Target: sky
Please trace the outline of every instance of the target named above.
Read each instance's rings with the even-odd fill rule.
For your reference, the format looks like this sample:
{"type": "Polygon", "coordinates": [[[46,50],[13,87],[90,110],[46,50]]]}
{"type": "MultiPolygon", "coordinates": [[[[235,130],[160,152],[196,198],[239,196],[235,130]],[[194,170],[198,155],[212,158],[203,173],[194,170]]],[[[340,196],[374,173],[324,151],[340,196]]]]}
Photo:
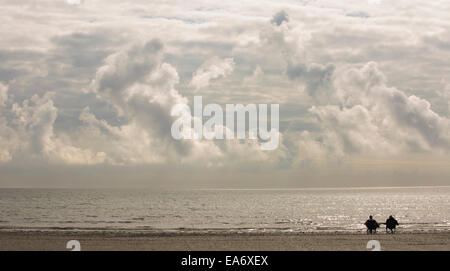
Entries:
{"type": "Polygon", "coordinates": [[[138,187],[161,188],[281,188],[306,187],[450,185],[450,1],[387,1],[383,0],[327,1],[238,1],[14,0],[0,0],[0,187],[138,187]],[[203,104],[279,104],[280,117],[279,146],[276,150],[262,150],[256,140],[175,140],[169,131],[176,118],[171,110],[175,104],[193,105],[194,96],[203,96],[203,104]]]}

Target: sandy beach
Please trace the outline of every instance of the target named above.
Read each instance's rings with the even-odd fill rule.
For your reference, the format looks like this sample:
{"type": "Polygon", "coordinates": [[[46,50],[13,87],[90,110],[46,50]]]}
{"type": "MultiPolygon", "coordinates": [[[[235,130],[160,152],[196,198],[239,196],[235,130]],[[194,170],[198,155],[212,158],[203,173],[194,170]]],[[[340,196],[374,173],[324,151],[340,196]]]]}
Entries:
{"type": "Polygon", "coordinates": [[[366,250],[368,240],[378,240],[381,245],[381,250],[419,250],[450,250],[450,233],[400,233],[393,235],[381,233],[375,235],[357,234],[326,233],[314,234],[307,233],[297,234],[283,234],[279,233],[261,234],[206,234],[184,233],[173,233],[157,234],[153,233],[113,232],[37,231],[1,231],[0,236],[0,250],[11,250],[15,251],[28,250],[67,250],[66,245],[69,240],[76,240],[80,242],[82,250],[90,251],[107,250],[117,250],[156,251],[160,250],[167,251],[202,251],[219,250],[246,251],[269,250],[274,251],[291,250],[295,251],[306,250],[317,251],[366,250]]]}

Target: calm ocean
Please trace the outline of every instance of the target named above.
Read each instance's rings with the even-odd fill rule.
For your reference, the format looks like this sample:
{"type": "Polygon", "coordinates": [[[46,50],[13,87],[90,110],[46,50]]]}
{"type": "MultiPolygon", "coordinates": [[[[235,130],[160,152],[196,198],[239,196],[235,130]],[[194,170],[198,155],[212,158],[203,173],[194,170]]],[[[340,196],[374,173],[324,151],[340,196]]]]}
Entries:
{"type": "Polygon", "coordinates": [[[97,189],[87,190],[65,189],[0,189],[0,228],[4,230],[15,228],[24,229],[135,229],[163,231],[224,231],[247,232],[364,232],[364,222],[371,213],[377,221],[382,222],[390,215],[394,215],[400,223],[400,231],[414,232],[427,231],[450,231],[450,187],[417,187],[415,188],[373,188],[274,190],[206,190],[172,191],[159,192],[142,190],[103,190],[97,189]]]}

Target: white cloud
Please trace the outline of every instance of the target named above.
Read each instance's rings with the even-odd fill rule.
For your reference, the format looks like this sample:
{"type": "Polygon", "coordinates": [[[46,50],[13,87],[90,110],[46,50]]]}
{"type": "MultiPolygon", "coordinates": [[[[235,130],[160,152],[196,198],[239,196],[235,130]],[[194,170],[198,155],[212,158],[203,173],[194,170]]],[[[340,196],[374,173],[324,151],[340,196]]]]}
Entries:
{"type": "Polygon", "coordinates": [[[22,104],[8,102],[12,105],[8,109],[12,114],[8,117],[4,117],[0,119],[1,132],[0,133],[0,145],[2,148],[0,155],[0,162],[9,162],[16,156],[23,160],[44,160],[58,163],[77,164],[84,164],[101,163],[105,159],[101,153],[92,153],[91,151],[78,148],[71,146],[69,142],[65,142],[59,137],[55,135],[53,126],[57,117],[57,110],[51,98],[53,93],[47,93],[41,97],[34,94],[30,99],[25,99],[22,104]]]}
{"type": "Polygon", "coordinates": [[[198,89],[204,88],[210,85],[210,81],[219,78],[223,78],[229,75],[233,72],[235,64],[232,58],[221,59],[217,57],[213,57],[206,61],[194,72],[190,85],[198,89]]]}
{"type": "MultiPolygon", "coordinates": [[[[187,99],[179,94],[174,85],[179,81],[177,71],[170,65],[161,61],[163,46],[157,39],[149,42],[128,47],[107,57],[104,65],[98,68],[95,78],[91,85],[94,92],[102,99],[114,105],[123,116],[130,120],[127,124],[119,126],[112,126],[104,120],[99,120],[87,109],[83,109],[80,119],[85,125],[79,136],[83,140],[78,143],[98,152],[104,152],[112,164],[133,164],[174,163],[189,164],[193,166],[204,164],[221,167],[236,164],[236,157],[241,156],[246,162],[255,162],[267,157],[269,163],[275,156],[260,151],[252,150],[259,144],[242,144],[238,141],[227,141],[225,145],[213,141],[189,140],[175,140],[171,137],[170,128],[175,119],[171,114],[172,107],[177,104],[187,104],[187,99]],[[251,158],[247,155],[251,149],[253,154],[251,158]]],[[[216,78],[219,74],[228,73],[227,69],[231,69],[233,61],[229,59],[220,62],[215,59],[197,74],[203,78],[207,77],[216,78]]]]}
{"type": "Polygon", "coordinates": [[[104,121],[99,121],[85,109],[80,117],[83,122],[91,126],[90,134],[94,133],[93,129],[103,128],[107,133],[104,137],[110,134],[115,145],[111,146],[102,145],[107,148],[105,152],[112,152],[115,163],[129,162],[143,163],[169,161],[174,154],[188,155],[192,147],[189,143],[176,141],[170,138],[170,128],[174,119],[171,115],[171,109],[174,104],[187,103],[187,99],[181,96],[174,87],[179,79],[176,70],[170,65],[162,62],[162,56],[163,44],[157,40],[152,40],[143,44],[134,44],[108,56],[105,60],[104,65],[98,68],[92,84],[92,90],[101,99],[106,101],[114,106],[122,116],[129,119],[129,123],[120,127],[112,127],[104,121]],[[139,146],[139,151],[128,145],[139,146]]]}
{"type": "Polygon", "coordinates": [[[400,155],[405,153],[428,152],[444,154],[450,150],[450,119],[440,116],[432,110],[429,102],[414,95],[409,96],[400,90],[386,85],[386,78],[375,63],[371,62],[367,64],[360,69],[352,68],[341,71],[336,80],[335,85],[336,89],[335,96],[336,105],[323,105],[313,106],[310,111],[315,116],[322,130],[316,137],[331,153],[346,154],[344,155],[359,154],[381,156],[400,155]]]}
{"type": "Polygon", "coordinates": [[[0,86],[0,163],[11,163],[31,160],[35,162],[87,165],[100,164],[125,165],[168,165],[169,173],[175,164],[191,169],[198,164],[231,169],[282,166],[288,167],[292,161],[303,167],[308,159],[325,163],[329,160],[344,160],[359,155],[383,157],[420,153],[431,159],[449,151],[449,87],[442,87],[442,82],[450,82],[448,24],[448,1],[400,1],[393,5],[378,1],[308,1],[300,5],[295,1],[286,1],[281,4],[270,1],[245,2],[239,1],[214,2],[192,1],[174,4],[170,1],[87,1],[76,7],[67,4],[82,2],[41,0],[38,5],[23,5],[23,1],[3,1],[0,13],[5,23],[0,26],[1,41],[0,50],[0,86]],[[175,103],[188,103],[196,91],[204,89],[205,100],[218,103],[280,103],[281,136],[284,140],[276,152],[261,152],[254,141],[175,141],[170,136],[170,126],[173,120],[170,110],[175,103]]]}
{"type": "Polygon", "coordinates": [[[71,5],[79,5],[83,3],[83,1],[81,0],[67,0],[67,3],[71,5]]]}

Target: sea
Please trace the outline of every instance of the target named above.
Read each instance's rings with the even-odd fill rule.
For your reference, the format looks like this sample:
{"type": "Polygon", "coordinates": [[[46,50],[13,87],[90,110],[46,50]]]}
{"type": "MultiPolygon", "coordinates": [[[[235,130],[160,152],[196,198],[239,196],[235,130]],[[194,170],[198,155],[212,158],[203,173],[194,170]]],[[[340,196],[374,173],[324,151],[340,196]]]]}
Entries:
{"type": "Polygon", "coordinates": [[[365,233],[364,223],[370,214],[379,222],[384,222],[391,214],[399,221],[399,232],[443,232],[450,231],[450,187],[384,187],[382,188],[332,188],[310,189],[239,189],[156,191],[146,189],[0,189],[0,230],[111,230],[173,232],[197,232],[202,233],[215,232],[264,233],[286,232],[291,233],[318,233],[322,232],[365,233]]]}

